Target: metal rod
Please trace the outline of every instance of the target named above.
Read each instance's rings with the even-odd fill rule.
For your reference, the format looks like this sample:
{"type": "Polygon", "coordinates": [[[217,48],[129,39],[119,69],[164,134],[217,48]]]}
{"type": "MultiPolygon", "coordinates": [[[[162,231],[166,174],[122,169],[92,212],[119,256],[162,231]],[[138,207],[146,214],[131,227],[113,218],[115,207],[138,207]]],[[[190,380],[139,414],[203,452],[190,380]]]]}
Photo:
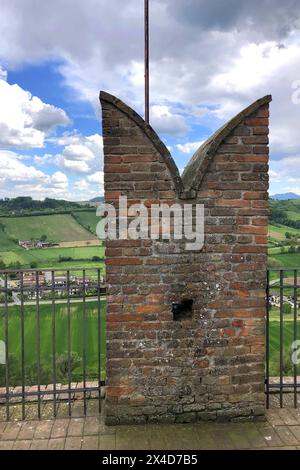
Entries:
{"type": "Polygon", "coordinates": [[[100,286],[100,269],[97,270],[98,278],[98,287],[97,291],[98,297],[98,383],[99,387],[98,396],[99,414],[101,411],[101,332],[101,307],[100,286]]]}
{"type": "Polygon", "coordinates": [[[23,274],[21,271],[20,276],[20,281],[21,295],[20,304],[21,326],[21,367],[22,385],[21,383],[22,391],[22,419],[25,420],[25,343],[25,338],[24,340],[25,335],[24,314],[24,308],[23,287],[23,274]]]}
{"type": "MultiPolygon", "coordinates": [[[[70,392],[75,393],[82,393],[85,391],[86,393],[91,392],[97,392],[99,388],[97,382],[97,386],[82,388],[84,387],[71,387],[70,392]]],[[[26,397],[32,397],[40,395],[43,396],[49,395],[53,395],[53,390],[41,390],[40,392],[36,391],[26,391],[26,397]]],[[[6,393],[0,394],[0,399],[8,397],[15,398],[17,397],[22,398],[22,392],[9,392],[8,395],[6,393]]],[[[69,390],[63,389],[59,389],[61,390],[56,390],[56,394],[58,395],[62,394],[64,395],[69,392],[69,390]]],[[[17,402],[13,401],[9,403],[10,406],[14,406],[17,402]]],[[[101,380],[101,386],[105,386],[105,382],[101,380]]],[[[291,386],[289,385],[285,384],[287,385],[285,386],[291,386]]]]}
{"type": "MultiPolygon", "coordinates": [[[[280,289],[280,408],[284,407],[283,406],[283,287],[282,287],[280,289]]],[[[280,283],[281,287],[283,284],[283,271],[280,271],[280,283]]]]}
{"type": "Polygon", "coordinates": [[[56,328],[55,305],[55,272],[53,271],[51,272],[52,292],[52,346],[52,359],[53,381],[53,414],[54,418],[55,418],[57,414],[56,397],[56,328]]]}
{"type": "MultiPolygon", "coordinates": [[[[294,312],[293,310],[294,316],[293,320],[294,324],[294,341],[298,340],[297,339],[297,286],[297,269],[295,269],[294,274],[294,286],[295,284],[294,291],[294,312]]],[[[294,407],[297,408],[297,366],[298,365],[294,364],[294,407]]]]}
{"type": "Polygon", "coordinates": [[[266,386],[266,404],[267,410],[269,407],[269,356],[269,318],[270,314],[269,301],[269,280],[270,276],[269,275],[269,271],[267,271],[267,279],[266,300],[266,350],[266,382],[265,380],[266,386]]]}
{"type": "Polygon", "coordinates": [[[144,36],[145,58],[145,121],[148,125],[149,123],[149,0],[144,0],[144,36]]]}
{"type": "MultiPolygon", "coordinates": [[[[40,391],[41,385],[41,364],[40,343],[40,315],[39,294],[39,274],[40,273],[36,272],[36,320],[37,330],[36,335],[37,357],[37,385],[38,391],[40,391]]],[[[40,395],[38,395],[38,417],[40,420],[41,414],[41,402],[40,395]]]]}
{"type": "MultiPolygon", "coordinates": [[[[68,382],[69,390],[71,387],[71,326],[70,305],[70,273],[71,272],[67,271],[67,331],[68,353],[68,382]]],[[[71,394],[69,391],[69,396],[68,411],[70,417],[71,415],[71,394]]]]}
{"type": "MultiPolygon", "coordinates": [[[[82,357],[83,373],[83,388],[86,389],[86,305],[85,301],[86,291],[85,293],[86,288],[85,284],[86,278],[86,273],[84,269],[83,271],[83,298],[82,296],[83,304],[83,310],[82,317],[83,327],[82,331],[83,337],[82,351],[83,359],[82,357]]],[[[84,391],[84,415],[86,415],[87,409],[86,395],[86,391],[84,391]]]]}
{"type": "MultiPolygon", "coordinates": [[[[23,292],[30,292],[32,293],[36,291],[36,287],[26,287],[25,285],[22,291],[23,292]]],[[[17,287],[16,287],[8,289],[10,292],[14,292],[18,293],[21,292],[21,289],[17,287]]],[[[65,291],[66,289],[67,288],[63,285],[64,286],[56,286],[56,291],[65,291]]],[[[43,290],[44,292],[53,290],[52,289],[52,286],[45,286],[47,285],[43,286],[43,290]]],[[[88,288],[91,289],[97,289],[97,284],[88,284],[88,288]]],[[[0,293],[1,292],[5,293],[5,288],[1,287],[0,289],[0,293]]],[[[74,296],[75,301],[76,300],[76,296],[74,296]]],[[[105,287],[102,288],[105,290],[105,287]]],[[[289,287],[287,286],[286,286],[284,287],[289,287]]],[[[290,287],[295,287],[293,286],[292,286],[290,287]]]]}
{"type": "MultiPolygon", "coordinates": [[[[5,342],[5,378],[6,392],[8,395],[9,391],[9,330],[8,307],[8,276],[6,273],[4,282],[5,290],[5,315],[4,320],[5,342]]],[[[6,418],[8,422],[10,416],[9,403],[9,398],[7,395],[6,400],[6,418]]]]}
{"type": "MultiPolygon", "coordinates": [[[[282,388],[285,389],[290,389],[290,393],[294,393],[293,391],[293,387],[294,387],[293,383],[283,383],[282,388]]],[[[276,382],[277,383],[270,383],[269,385],[270,390],[271,388],[280,389],[280,383],[276,382]]],[[[300,388],[300,383],[297,383],[297,388],[300,388]]],[[[275,393],[279,393],[277,392],[272,392],[275,393]]]]}
{"type": "MultiPolygon", "coordinates": [[[[57,273],[61,273],[65,270],[62,268],[25,268],[23,269],[0,269],[0,275],[7,273],[7,274],[26,273],[30,272],[31,273],[40,272],[38,273],[45,272],[49,272],[51,273],[53,271],[57,273]]],[[[88,267],[81,266],[77,267],[68,267],[68,270],[74,272],[74,271],[79,272],[81,272],[84,268],[86,272],[91,271],[96,272],[94,271],[98,268],[96,267],[88,267]]],[[[296,268],[288,268],[292,270],[296,268]]],[[[104,261],[104,259],[101,260],[104,261]]],[[[275,267],[274,270],[276,270],[275,267]]]]}

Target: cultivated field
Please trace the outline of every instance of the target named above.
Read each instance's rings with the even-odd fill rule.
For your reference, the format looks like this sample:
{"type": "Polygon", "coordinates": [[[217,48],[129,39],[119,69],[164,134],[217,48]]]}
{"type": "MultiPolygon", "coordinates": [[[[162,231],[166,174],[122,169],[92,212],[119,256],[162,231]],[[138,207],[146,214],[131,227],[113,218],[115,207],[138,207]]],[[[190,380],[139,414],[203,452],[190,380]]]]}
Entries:
{"type": "MultiPolygon", "coordinates": [[[[97,379],[99,330],[98,325],[98,301],[86,302],[85,313],[85,322],[83,322],[84,315],[82,301],[70,305],[70,322],[71,352],[75,354],[77,361],[72,372],[72,381],[82,381],[82,375],[83,339],[85,334],[86,342],[86,361],[87,379],[97,379]]],[[[24,306],[24,320],[25,358],[27,383],[37,383],[36,363],[37,359],[37,316],[35,306],[24,306]]],[[[51,383],[53,349],[52,338],[52,305],[40,305],[40,330],[41,358],[43,385],[45,380],[51,383]]],[[[21,359],[21,322],[20,307],[12,305],[9,309],[9,351],[12,355],[10,376],[12,382],[20,383],[21,359]]],[[[57,361],[61,370],[59,380],[66,382],[68,377],[63,377],[63,367],[65,356],[68,350],[68,317],[66,304],[57,304],[55,310],[56,342],[55,342],[57,361]]],[[[101,363],[102,379],[104,379],[105,369],[105,303],[103,299],[100,309],[100,323],[101,363]]],[[[0,339],[4,340],[4,323],[3,318],[4,310],[1,306],[0,313],[2,319],[0,323],[0,339]]],[[[4,366],[0,366],[0,383],[4,383],[4,366]]]]}
{"type": "Polygon", "coordinates": [[[80,261],[90,260],[95,256],[103,258],[104,254],[104,247],[96,246],[98,247],[85,247],[63,248],[58,247],[56,248],[34,249],[27,250],[21,249],[13,251],[4,252],[0,252],[0,256],[6,264],[18,261],[24,266],[29,266],[31,262],[37,262],[39,267],[46,267],[58,263],[62,265],[62,262],[59,261],[60,257],[69,258],[80,261]]]}
{"type": "MultiPolygon", "coordinates": [[[[34,267],[41,268],[58,268],[95,267],[102,266],[103,262],[101,260],[104,256],[104,249],[101,242],[89,230],[85,228],[70,214],[55,214],[50,215],[15,217],[0,217],[0,261],[4,263],[6,267],[13,269],[34,267]],[[58,247],[38,249],[37,248],[26,250],[18,245],[18,239],[27,240],[40,238],[45,234],[48,241],[58,243],[58,247]]],[[[81,218],[86,223],[92,224],[96,219],[95,212],[84,211],[75,213],[77,220],[81,218]]]]}
{"type": "Polygon", "coordinates": [[[18,240],[21,239],[30,240],[31,238],[38,239],[44,235],[46,235],[48,240],[54,242],[71,241],[95,239],[94,235],[77,223],[75,219],[69,214],[54,214],[56,215],[42,216],[16,217],[1,217],[0,222],[5,225],[5,232],[8,237],[18,240]]]}
{"type": "Polygon", "coordinates": [[[290,232],[290,233],[295,235],[300,234],[300,229],[295,229],[291,227],[286,227],[288,226],[278,224],[278,226],[275,226],[271,224],[269,224],[269,234],[270,238],[278,241],[282,241],[285,240],[285,236],[286,232],[290,232]]]}
{"type": "Polygon", "coordinates": [[[103,244],[104,243],[100,240],[96,239],[92,240],[78,241],[61,242],[59,243],[59,247],[62,248],[70,248],[83,247],[87,247],[102,246],[103,244]]]}

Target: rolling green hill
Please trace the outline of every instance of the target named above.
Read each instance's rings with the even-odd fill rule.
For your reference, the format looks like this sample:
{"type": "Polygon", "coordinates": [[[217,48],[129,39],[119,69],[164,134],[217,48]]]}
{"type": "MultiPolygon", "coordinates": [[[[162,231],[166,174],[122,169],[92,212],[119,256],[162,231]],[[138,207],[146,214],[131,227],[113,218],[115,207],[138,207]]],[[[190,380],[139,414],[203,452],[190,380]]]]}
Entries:
{"type": "Polygon", "coordinates": [[[0,260],[5,263],[6,267],[15,268],[39,267],[48,268],[97,267],[103,264],[101,260],[104,256],[104,248],[100,246],[80,246],[86,243],[97,241],[95,232],[98,221],[94,211],[86,211],[76,213],[76,218],[71,214],[59,214],[35,216],[0,217],[0,260]],[[35,248],[27,250],[18,245],[18,239],[40,239],[42,235],[46,235],[48,241],[59,243],[65,242],[71,244],[74,242],[74,247],[58,247],[38,249],[35,248]]]}
{"type": "Polygon", "coordinates": [[[288,232],[295,236],[299,235],[299,239],[300,237],[300,229],[297,229],[286,226],[281,224],[277,224],[276,226],[272,224],[269,224],[269,233],[270,241],[275,241],[273,242],[280,241],[284,241],[286,238],[286,233],[288,232]]]}
{"type": "Polygon", "coordinates": [[[78,224],[70,214],[51,215],[18,217],[1,217],[0,222],[5,225],[5,232],[8,237],[18,240],[20,239],[29,240],[32,238],[39,239],[44,234],[46,235],[48,240],[54,242],[71,241],[75,241],[95,239],[95,236],[78,224]]]}

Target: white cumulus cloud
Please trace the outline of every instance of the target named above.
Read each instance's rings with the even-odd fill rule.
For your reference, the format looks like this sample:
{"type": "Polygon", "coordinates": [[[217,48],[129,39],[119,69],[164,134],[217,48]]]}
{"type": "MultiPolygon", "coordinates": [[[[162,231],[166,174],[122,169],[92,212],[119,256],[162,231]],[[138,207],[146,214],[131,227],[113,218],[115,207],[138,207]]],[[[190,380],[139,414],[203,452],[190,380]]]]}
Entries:
{"type": "Polygon", "coordinates": [[[5,148],[9,147],[30,148],[38,148],[43,147],[45,136],[52,131],[58,126],[66,126],[70,124],[70,120],[63,110],[54,106],[44,103],[40,98],[33,96],[27,91],[23,90],[18,84],[11,85],[7,82],[5,73],[1,68],[0,77],[0,146],[5,148]]]}
{"type": "Polygon", "coordinates": [[[192,142],[188,142],[184,144],[177,144],[176,146],[182,153],[189,154],[193,153],[201,146],[204,141],[205,140],[201,140],[201,141],[192,142]]]}
{"type": "Polygon", "coordinates": [[[69,184],[67,176],[64,173],[57,171],[49,175],[31,165],[26,165],[17,153],[6,150],[0,150],[0,159],[1,163],[0,172],[0,180],[1,184],[0,197],[15,197],[19,195],[29,195],[37,199],[42,199],[46,197],[54,197],[61,198],[69,196],[68,186],[69,184]]]}
{"type": "Polygon", "coordinates": [[[90,136],[75,135],[63,137],[57,140],[57,144],[62,145],[66,144],[61,154],[57,155],[55,158],[55,162],[59,167],[72,173],[83,174],[92,174],[103,169],[103,139],[98,133],[90,136]]]}
{"type": "Polygon", "coordinates": [[[184,134],[188,132],[190,128],[186,123],[185,119],[182,115],[178,114],[172,112],[168,106],[164,105],[153,105],[150,110],[151,122],[152,127],[156,129],[158,133],[166,134],[174,136],[179,136],[184,134]]]}

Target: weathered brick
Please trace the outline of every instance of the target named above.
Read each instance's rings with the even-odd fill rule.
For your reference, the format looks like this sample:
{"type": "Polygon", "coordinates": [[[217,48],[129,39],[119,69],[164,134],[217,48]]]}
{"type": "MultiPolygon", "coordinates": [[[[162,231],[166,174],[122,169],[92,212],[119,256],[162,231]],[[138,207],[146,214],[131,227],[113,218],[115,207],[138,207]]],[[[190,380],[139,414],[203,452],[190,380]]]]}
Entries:
{"type": "MultiPolygon", "coordinates": [[[[119,194],[126,195],[130,204],[143,202],[146,207],[163,202],[169,204],[202,203],[205,207],[205,241],[203,251],[186,252],[182,240],[108,240],[106,249],[107,295],[107,373],[106,408],[107,424],[158,422],[188,422],[200,419],[226,420],[253,417],[253,401],[259,414],[264,413],[263,381],[264,325],[265,303],[265,274],[267,254],[268,185],[268,97],[255,103],[245,110],[213,137],[194,166],[189,165],[182,180],[167,149],[150,127],[124,104],[106,94],[102,94],[105,173],[105,198],[117,207],[119,194]],[[192,314],[178,321],[173,320],[172,303],[189,299],[193,300],[192,314]]],[[[161,234],[157,223],[154,232],[161,234]]]]}

